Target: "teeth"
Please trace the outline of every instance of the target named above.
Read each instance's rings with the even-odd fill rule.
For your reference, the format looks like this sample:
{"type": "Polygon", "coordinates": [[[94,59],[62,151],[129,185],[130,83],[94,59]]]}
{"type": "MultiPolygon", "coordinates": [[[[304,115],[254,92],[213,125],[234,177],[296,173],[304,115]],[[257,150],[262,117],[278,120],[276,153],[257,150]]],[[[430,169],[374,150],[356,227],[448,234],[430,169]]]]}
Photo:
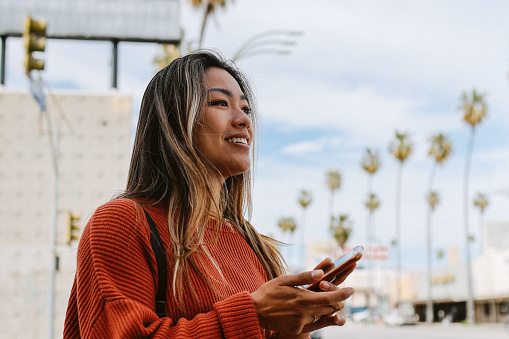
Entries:
{"type": "Polygon", "coordinates": [[[226,139],[227,142],[234,143],[238,143],[247,144],[247,139],[243,138],[230,138],[226,139]]]}

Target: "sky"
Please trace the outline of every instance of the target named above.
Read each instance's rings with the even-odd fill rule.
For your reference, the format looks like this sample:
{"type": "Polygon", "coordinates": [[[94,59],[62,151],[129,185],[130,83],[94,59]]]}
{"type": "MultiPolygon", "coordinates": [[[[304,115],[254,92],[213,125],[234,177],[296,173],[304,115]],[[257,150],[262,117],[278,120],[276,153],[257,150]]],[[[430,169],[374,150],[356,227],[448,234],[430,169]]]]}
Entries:
{"type": "MultiPolygon", "coordinates": [[[[436,172],[433,189],[439,192],[441,200],[432,218],[434,251],[457,246],[464,253],[463,182],[469,128],[458,109],[462,93],[474,89],[485,94],[489,115],[475,130],[474,151],[470,168],[469,223],[471,232],[479,239],[480,215],[472,201],[477,192],[487,193],[491,199],[484,215],[484,222],[509,222],[509,181],[506,174],[509,164],[509,19],[509,3],[504,1],[435,1],[374,1],[235,0],[216,12],[208,24],[203,47],[217,49],[229,58],[247,40],[259,33],[277,30],[300,31],[289,55],[259,54],[236,61],[252,82],[258,100],[260,119],[257,163],[254,168],[255,178],[252,222],[260,232],[285,240],[277,226],[279,217],[294,217],[298,223],[298,232],[304,231],[307,240],[328,240],[329,204],[330,194],[324,181],[327,170],[338,170],[342,177],[342,185],[334,197],[333,214],[348,214],[352,222],[351,246],[366,244],[368,212],[364,205],[368,195],[368,176],[360,166],[366,147],[379,152],[382,165],[373,178],[373,190],[382,203],[373,218],[377,243],[387,247],[395,236],[397,163],[388,150],[396,131],[409,134],[415,150],[402,167],[401,204],[401,239],[403,268],[425,268],[427,204],[425,200],[433,161],[427,154],[430,136],[442,132],[452,141],[452,155],[436,172]],[[313,201],[306,210],[303,229],[303,212],[296,199],[302,188],[312,193],[313,201]]],[[[103,42],[49,40],[45,51],[46,69],[43,74],[53,90],[110,91],[111,43],[103,42]]],[[[156,44],[119,43],[119,92],[133,95],[133,126],[144,89],[156,70],[152,60],[161,50],[156,44]]],[[[28,84],[22,68],[23,50],[21,39],[9,38],[7,45],[7,63],[6,84],[7,88],[26,88],[28,84]]],[[[198,38],[201,20],[200,12],[181,1],[181,24],[187,42],[198,38]]]]}

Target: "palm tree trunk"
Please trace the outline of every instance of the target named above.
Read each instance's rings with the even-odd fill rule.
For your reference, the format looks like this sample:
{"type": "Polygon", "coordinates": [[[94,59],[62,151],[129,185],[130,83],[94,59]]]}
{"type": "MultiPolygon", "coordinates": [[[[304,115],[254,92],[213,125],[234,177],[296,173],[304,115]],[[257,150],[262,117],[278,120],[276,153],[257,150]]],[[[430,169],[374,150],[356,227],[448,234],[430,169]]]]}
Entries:
{"type": "MultiPolygon", "coordinates": [[[[368,294],[367,292],[368,300],[368,308],[370,316],[367,320],[371,321],[371,315],[373,315],[372,299],[374,287],[373,260],[369,258],[366,263],[368,267],[369,281],[368,294]]],[[[373,246],[372,224],[373,215],[373,211],[370,210],[368,218],[367,243],[369,250],[372,250],[373,246]]]]}
{"type": "MultiPolygon", "coordinates": [[[[368,267],[369,273],[369,287],[367,295],[368,297],[368,306],[369,314],[372,315],[373,313],[372,305],[373,285],[373,268],[372,261],[368,259],[366,263],[368,267]]],[[[368,212],[367,228],[366,230],[367,234],[366,238],[368,250],[372,250],[372,223],[373,211],[368,208],[369,214],[368,212]]],[[[372,175],[370,174],[368,178],[368,198],[372,193],[372,175]]],[[[368,318],[369,319],[372,317],[368,318]]]]}
{"type": "Polygon", "coordinates": [[[329,206],[329,222],[328,229],[329,227],[329,232],[331,235],[332,240],[331,243],[330,254],[329,254],[332,259],[334,259],[334,237],[332,233],[331,234],[331,230],[333,215],[333,203],[334,193],[332,189],[331,190],[329,206]]]}
{"type": "Polygon", "coordinates": [[[479,255],[481,255],[483,253],[484,247],[483,226],[484,217],[484,213],[482,210],[480,214],[479,227],[479,255]]]}
{"type": "Polygon", "coordinates": [[[396,306],[398,306],[401,300],[401,286],[402,288],[401,279],[401,227],[400,223],[401,201],[401,196],[402,168],[403,164],[401,161],[398,170],[396,186],[395,213],[396,242],[397,246],[396,263],[396,289],[397,293],[396,298],[396,306]]]}
{"type": "Polygon", "coordinates": [[[207,1],[207,4],[205,8],[204,15],[202,21],[202,25],[201,27],[199,40],[198,44],[198,48],[199,50],[202,46],[206,25],[209,16],[212,12],[213,10],[213,6],[209,3],[207,1]]]}
{"type": "Polygon", "coordinates": [[[306,262],[307,258],[306,254],[305,235],[305,217],[306,209],[304,206],[302,213],[301,233],[302,251],[301,259],[302,257],[303,259],[303,267],[305,270],[306,266],[306,262]]]}
{"type": "Polygon", "coordinates": [[[432,209],[430,205],[427,216],[427,271],[428,293],[428,299],[426,305],[426,322],[430,324],[433,322],[433,310],[432,287],[432,239],[431,222],[432,214],[432,209]]]}
{"type": "MultiPolygon", "coordinates": [[[[431,324],[433,321],[433,309],[432,286],[432,220],[431,222],[433,210],[431,204],[428,204],[427,225],[427,265],[428,295],[428,299],[426,305],[426,322],[431,324]]],[[[429,195],[433,190],[433,183],[436,170],[436,162],[434,162],[431,171],[429,181],[429,195]]]]}
{"type": "Polygon", "coordinates": [[[474,135],[475,131],[475,127],[472,127],[468,147],[465,167],[464,180],[464,221],[465,243],[465,248],[466,260],[468,296],[467,301],[467,323],[473,324],[475,319],[475,314],[473,294],[473,288],[471,266],[471,251],[470,246],[469,223],[469,206],[468,202],[469,194],[469,176],[470,166],[473,149],[474,135]]]}

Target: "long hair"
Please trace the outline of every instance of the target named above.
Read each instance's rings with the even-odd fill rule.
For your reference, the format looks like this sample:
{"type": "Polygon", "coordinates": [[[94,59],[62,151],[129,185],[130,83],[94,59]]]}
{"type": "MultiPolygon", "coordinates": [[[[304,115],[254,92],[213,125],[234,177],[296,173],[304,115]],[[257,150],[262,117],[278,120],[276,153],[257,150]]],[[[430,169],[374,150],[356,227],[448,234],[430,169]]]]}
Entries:
{"type": "Polygon", "coordinates": [[[194,141],[194,129],[202,117],[206,101],[206,86],[204,78],[205,71],[211,67],[217,67],[226,71],[236,80],[247,99],[251,110],[252,125],[255,124],[256,105],[252,90],[246,78],[234,65],[229,63],[217,54],[209,51],[199,51],[175,60],[155,75],[148,85],[143,97],[128,177],[126,190],[120,197],[145,199],[168,208],[168,227],[172,242],[174,263],[172,291],[181,309],[185,308],[182,297],[183,287],[190,268],[197,272],[201,279],[217,293],[217,289],[202,268],[204,259],[212,263],[222,276],[219,268],[207,250],[204,238],[206,226],[212,216],[221,216],[217,238],[224,221],[229,222],[241,232],[259,259],[269,280],[284,273],[284,261],[277,248],[278,241],[259,234],[244,215],[251,216],[251,170],[228,178],[224,182],[219,199],[215,198],[212,184],[209,179],[214,166],[201,155],[194,141]]]}

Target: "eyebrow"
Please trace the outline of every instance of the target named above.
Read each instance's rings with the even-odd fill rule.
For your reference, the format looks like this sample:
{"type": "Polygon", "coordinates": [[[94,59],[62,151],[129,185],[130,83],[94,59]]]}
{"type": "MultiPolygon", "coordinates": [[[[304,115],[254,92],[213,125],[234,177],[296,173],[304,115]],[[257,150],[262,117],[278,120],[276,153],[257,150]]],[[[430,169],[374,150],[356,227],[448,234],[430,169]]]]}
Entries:
{"type": "MultiPolygon", "coordinates": [[[[208,90],[207,93],[214,91],[220,92],[230,97],[234,97],[233,96],[232,92],[226,89],[222,88],[212,88],[208,90]]],[[[246,100],[247,102],[247,98],[245,94],[242,94],[240,97],[241,100],[246,100]]]]}

